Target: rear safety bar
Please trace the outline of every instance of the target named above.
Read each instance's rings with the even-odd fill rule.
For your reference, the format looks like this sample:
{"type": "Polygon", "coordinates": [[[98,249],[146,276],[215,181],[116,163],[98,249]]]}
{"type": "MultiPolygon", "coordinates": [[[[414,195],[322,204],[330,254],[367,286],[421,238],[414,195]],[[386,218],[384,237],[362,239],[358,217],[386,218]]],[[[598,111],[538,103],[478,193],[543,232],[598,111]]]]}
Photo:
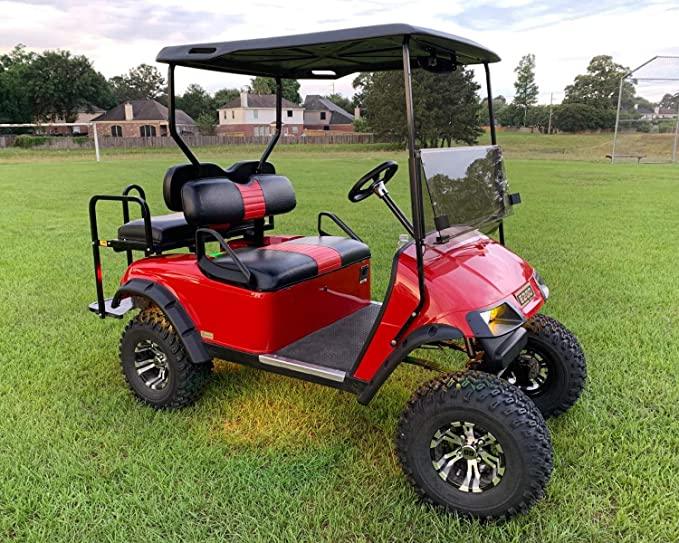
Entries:
{"type": "Polygon", "coordinates": [[[148,257],[153,251],[153,247],[150,211],[145,199],[145,194],[142,188],[135,184],[126,186],[122,195],[94,195],[89,202],[89,215],[91,234],[91,240],[97,300],[88,307],[101,318],[108,316],[121,318],[124,313],[120,308],[114,310],[111,306],[110,301],[104,298],[103,279],[100,250],[101,247],[108,247],[118,251],[125,250],[127,254],[128,265],[132,263],[132,250],[142,250],[148,257]],[[129,202],[139,204],[144,223],[145,241],[141,242],[124,241],[116,239],[108,240],[99,238],[97,215],[97,204],[101,201],[110,201],[121,202],[124,222],[129,222],[129,202]],[[138,196],[129,194],[134,190],[138,192],[138,196]]]}

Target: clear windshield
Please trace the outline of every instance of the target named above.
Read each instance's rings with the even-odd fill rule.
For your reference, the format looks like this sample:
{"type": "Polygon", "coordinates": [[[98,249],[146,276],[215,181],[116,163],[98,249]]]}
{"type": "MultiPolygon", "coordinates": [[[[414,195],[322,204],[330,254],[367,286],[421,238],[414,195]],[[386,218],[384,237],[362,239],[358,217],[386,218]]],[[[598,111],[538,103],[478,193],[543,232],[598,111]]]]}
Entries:
{"type": "Polygon", "coordinates": [[[448,235],[458,235],[477,229],[487,233],[492,232],[503,218],[511,213],[507,181],[500,148],[496,146],[476,146],[470,147],[427,149],[421,150],[421,160],[424,184],[426,188],[424,202],[425,227],[428,233],[438,230],[448,235]]]}

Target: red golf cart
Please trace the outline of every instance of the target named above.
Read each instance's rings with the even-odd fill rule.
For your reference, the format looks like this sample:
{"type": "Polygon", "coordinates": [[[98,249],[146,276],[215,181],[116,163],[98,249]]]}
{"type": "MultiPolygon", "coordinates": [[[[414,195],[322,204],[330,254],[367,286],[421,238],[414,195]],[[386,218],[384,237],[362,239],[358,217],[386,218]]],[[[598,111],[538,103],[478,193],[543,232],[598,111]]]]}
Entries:
{"type": "Polygon", "coordinates": [[[552,469],[551,441],[543,416],[560,414],[575,403],[585,383],[585,358],[575,337],[555,319],[538,314],[550,292],[534,268],[504,247],[503,220],[520,199],[509,192],[493,122],[489,64],[500,60],[495,53],[465,38],[407,25],[386,25],[337,31],[234,42],[176,46],[163,49],[156,60],[169,64],[169,131],[189,162],[169,168],[163,182],[163,197],[172,214],[152,217],[142,188],[132,184],[120,195],[97,195],[90,200],[90,216],[97,299],[89,308],[100,317],[121,317],[132,308],[139,310],[126,327],[120,343],[121,370],[137,398],[155,408],[179,408],[196,400],[211,370],[213,357],[345,390],[367,405],[401,361],[429,365],[412,353],[419,348],[454,349],[467,354],[468,370],[442,374],[417,390],[407,405],[398,427],[396,446],[406,476],[425,499],[459,513],[484,518],[505,518],[528,509],[542,496],[552,469]],[[292,183],[268,160],[282,132],[282,78],[333,79],[360,71],[402,70],[404,77],[412,216],[407,217],[386,189],[399,166],[393,160],[382,163],[358,180],[347,195],[356,204],[373,195],[381,199],[407,232],[410,239],[396,252],[385,300],[371,300],[371,250],[351,228],[332,212],[318,214],[318,236],[274,234],[274,216],[293,211],[297,202],[292,183]],[[200,161],[181,138],[175,120],[175,70],[176,66],[275,78],[277,86],[275,132],[259,160],[239,162],[227,168],[200,161]],[[411,80],[412,69],[446,72],[473,63],[486,68],[491,145],[440,149],[419,149],[417,144],[411,80]],[[100,247],[126,252],[129,265],[113,298],[104,299],[100,247]],[[124,220],[116,239],[99,239],[96,208],[100,201],[121,202],[124,220]],[[142,218],[130,221],[129,204],[139,205],[142,218]],[[327,224],[344,234],[330,236],[327,224]],[[134,261],[134,251],[142,251],[144,257],[134,261]],[[488,236],[497,231],[499,242],[488,236]]]}

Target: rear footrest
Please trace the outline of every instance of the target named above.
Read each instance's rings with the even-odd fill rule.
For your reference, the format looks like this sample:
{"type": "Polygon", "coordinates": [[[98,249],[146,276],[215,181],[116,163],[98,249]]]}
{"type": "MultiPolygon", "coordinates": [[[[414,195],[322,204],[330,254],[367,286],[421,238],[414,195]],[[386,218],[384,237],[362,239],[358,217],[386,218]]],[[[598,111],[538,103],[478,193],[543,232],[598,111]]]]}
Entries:
{"type": "Polygon", "coordinates": [[[112,298],[110,298],[105,300],[104,307],[104,314],[102,315],[99,309],[99,305],[97,301],[89,304],[88,309],[102,318],[109,317],[120,319],[130,310],[133,308],[133,303],[132,298],[124,298],[116,308],[112,308],[112,298]]]}

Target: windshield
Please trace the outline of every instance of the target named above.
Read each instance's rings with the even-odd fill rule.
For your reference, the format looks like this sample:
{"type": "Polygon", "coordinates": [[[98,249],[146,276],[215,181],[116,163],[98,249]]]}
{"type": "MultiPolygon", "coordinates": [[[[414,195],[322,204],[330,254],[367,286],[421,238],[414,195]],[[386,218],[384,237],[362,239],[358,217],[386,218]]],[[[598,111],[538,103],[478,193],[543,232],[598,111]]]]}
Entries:
{"type": "Polygon", "coordinates": [[[508,190],[508,185],[503,164],[501,150],[498,146],[476,146],[472,147],[421,149],[421,162],[424,182],[430,200],[425,197],[424,207],[425,225],[427,234],[437,230],[443,235],[454,236],[478,229],[486,233],[492,232],[511,211],[508,190]]]}

